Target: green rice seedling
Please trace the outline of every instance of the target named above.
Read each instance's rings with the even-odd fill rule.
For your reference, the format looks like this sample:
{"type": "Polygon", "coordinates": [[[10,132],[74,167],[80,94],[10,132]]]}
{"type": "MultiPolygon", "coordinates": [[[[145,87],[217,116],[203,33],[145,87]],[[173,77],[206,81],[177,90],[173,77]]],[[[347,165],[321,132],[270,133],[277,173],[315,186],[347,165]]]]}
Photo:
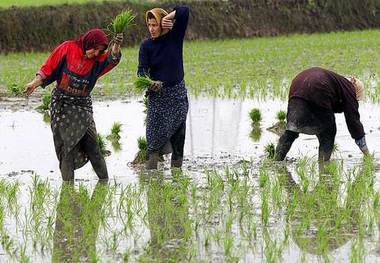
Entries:
{"type": "Polygon", "coordinates": [[[278,121],[283,122],[285,121],[286,117],[286,112],[281,110],[282,111],[277,112],[276,117],[278,121]]]}
{"type": "Polygon", "coordinates": [[[265,152],[268,159],[274,159],[275,155],[275,145],[272,143],[267,144],[264,148],[264,152],[265,152]]]}
{"type": "Polygon", "coordinates": [[[149,88],[153,82],[148,76],[138,76],[134,82],[134,85],[136,93],[141,94],[149,88]]]}
{"type": "Polygon", "coordinates": [[[104,136],[98,133],[96,137],[96,141],[99,148],[101,154],[105,157],[110,155],[112,153],[106,149],[107,145],[106,140],[105,142],[104,136]]]}
{"type": "Polygon", "coordinates": [[[117,138],[120,139],[120,135],[121,129],[122,124],[118,122],[114,122],[111,129],[111,135],[112,135],[117,138]]]}
{"type": "Polygon", "coordinates": [[[51,95],[47,93],[48,94],[44,94],[41,99],[41,105],[36,108],[36,110],[42,113],[44,113],[48,111],[50,106],[51,100],[51,95]]]}
{"type": "Polygon", "coordinates": [[[256,125],[252,125],[252,129],[250,133],[250,138],[255,142],[256,142],[260,141],[262,133],[262,130],[259,124],[254,124],[256,125]]]}
{"type": "Polygon", "coordinates": [[[132,23],[136,16],[133,14],[131,10],[127,9],[128,10],[124,10],[116,16],[113,20],[110,25],[112,31],[115,35],[119,33],[126,33],[128,29],[132,24],[132,23]]]}
{"type": "Polygon", "coordinates": [[[45,111],[43,114],[43,121],[48,124],[52,123],[51,122],[51,119],[49,111],[45,111]]]}
{"type": "Polygon", "coordinates": [[[139,164],[144,163],[147,159],[148,156],[147,151],[147,142],[145,138],[146,137],[139,137],[137,140],[138,147],[138,151],[134,160],[132,163],[133,164],[139,164]]]}
{"type": "Polygon", "coordinates": [[[260,122],[262,119],[261,111],[259,109],[255,108],[253,108],[249,113],[250,119],[251,117],[252,125],[260,123],[260,122]]]}
{"type": "Polygon", "coordinates": [[[111,132],[106,138],[111,141],[117,141],[122,137],[120,136],[121,128],[122,124],[118,122],[114,122],[111,129],[111,132]]]}
{"type": "Polygon", "coordinates": [[[23,87],[20,85],[14,83],[9,86],[8,87],[8,92],[13,96],[19,96],[23,94],[23,87]]]}

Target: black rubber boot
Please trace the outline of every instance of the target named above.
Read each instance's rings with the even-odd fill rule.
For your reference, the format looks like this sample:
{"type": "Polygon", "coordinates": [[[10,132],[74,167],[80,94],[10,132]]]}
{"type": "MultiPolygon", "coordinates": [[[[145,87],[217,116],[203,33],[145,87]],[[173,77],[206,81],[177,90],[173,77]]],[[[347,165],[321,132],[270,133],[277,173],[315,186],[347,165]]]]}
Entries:
{"type": "Polygon", "coordinates": [[[177,159],[172,159],[171,162],[171,167],[174,168],[180,168],[182,167],[183,159],[184,158],[179,158],[177,159]]]}
{"type": "Polygon", "coordinates": [[[157,169],[159,159],[160,159],[159,153],[153,153],[148,155],[148,160],[146,162],[145,166],[147,170],[152,170],[157,169]]]}
{"type": "Polygon", "coordinates": [[[71,154],[70,154],[67,156],[63,157],[60,163],[60,169],[63,181],[70,181],[74,180],[74,163],[71,154]]]}
{"type": "Polygon", "coordinates": [[[280,137],[279,142],[276,148],[275,153],[275,159],[276,161],[280,161],[284,160],[292,145],[296,138],[298,138],[299,134],[295,132],[287,130],[286,130],[284,134],[280,137]]]}
{"type": "Polygon", "coordinates": [[[330,160],[334,145],[335,138],[336,132],[336,124],[333,125],[321,133],[317,135],[319,142],[319,162],[325,162],[330,160]]]}

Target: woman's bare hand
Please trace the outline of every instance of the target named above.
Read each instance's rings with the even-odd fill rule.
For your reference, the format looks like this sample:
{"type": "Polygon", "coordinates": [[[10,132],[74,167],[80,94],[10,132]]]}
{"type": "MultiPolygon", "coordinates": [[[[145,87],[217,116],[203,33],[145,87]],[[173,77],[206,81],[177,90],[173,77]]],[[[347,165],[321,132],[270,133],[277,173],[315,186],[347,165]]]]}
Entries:
{"type": "Polygon", "coordinates": [[[42,84],[42,79],[40,75],[37,75],[33,80],[25,85],[24,92],[27,96],[29,96],[33,93],[36,88],[42,84]]]}
{"type": "Polygon", "coordinates": [[[162,18],[161,23],[162,29],[172,30],[170,29],[172,29],[174,24],[172,19],[167,18],[167,16],[166,16],[162,18]]]}

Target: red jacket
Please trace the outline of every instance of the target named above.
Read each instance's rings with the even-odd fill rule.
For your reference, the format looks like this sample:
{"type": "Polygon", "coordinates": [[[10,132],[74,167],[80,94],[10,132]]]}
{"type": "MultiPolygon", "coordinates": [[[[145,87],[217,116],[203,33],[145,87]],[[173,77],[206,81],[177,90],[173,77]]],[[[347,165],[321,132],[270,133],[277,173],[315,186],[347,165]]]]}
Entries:
{"type": "Polygon", "coordinates": [[[81,48],[77,45],[75,41],[65,41],[57,47],[54,50],[37,73],[43,78],[43,87],[44,87],[57,80],[57,88],[66,92],[72,95],[81,96],[88,96],[92,90],[98,78],[99,78],[118,64],[121,57],[113,58],[110,51],[100,55],[94,59],[87,59],[81,48]]]}

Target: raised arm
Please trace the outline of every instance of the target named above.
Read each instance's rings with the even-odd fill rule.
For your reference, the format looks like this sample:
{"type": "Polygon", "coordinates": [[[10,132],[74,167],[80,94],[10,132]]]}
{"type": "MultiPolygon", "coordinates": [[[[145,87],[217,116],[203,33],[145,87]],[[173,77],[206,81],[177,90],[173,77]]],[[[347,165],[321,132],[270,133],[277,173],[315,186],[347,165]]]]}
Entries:
{"type": "Polygon", "coordinates": [[[108,52],[104,54],[99,57],[99,62],[96,66],[96,74],[95,72],[97,80],[99,78],[112,69],[120,62],[121,57],[121,53],[120,46],[123,40],[123,33],[119,33],[114,37],[109,46],[109,48],[108,52]]]}
{"type": "Polygon", "coordinates": [[[171,29],[171,24],[172,26],[172,34],[177,38],[183,40],[186,30],[188,24],[189,14],[189,8],[185,6],[178,6],[174,8],[174,10],[162,19],[162,27],[167,29],[171,29]],[[174,25],[172,25],[172,24],[174,20],[174,25]]]}

